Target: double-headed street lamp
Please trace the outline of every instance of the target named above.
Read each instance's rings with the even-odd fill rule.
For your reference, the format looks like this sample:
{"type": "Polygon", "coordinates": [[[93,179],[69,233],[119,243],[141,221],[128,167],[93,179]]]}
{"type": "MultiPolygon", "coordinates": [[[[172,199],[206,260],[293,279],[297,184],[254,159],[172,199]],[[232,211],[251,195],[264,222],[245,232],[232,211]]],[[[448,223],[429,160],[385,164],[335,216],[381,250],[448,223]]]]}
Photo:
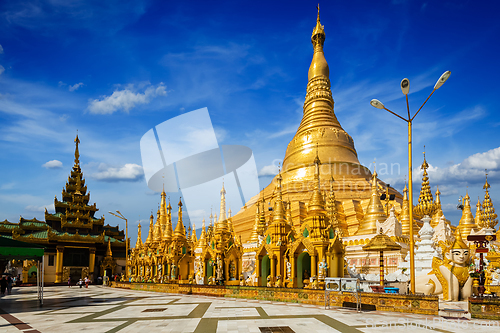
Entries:
{"type": "Polygon", "coordinates": [[[110,211],[108,213],[123,220],[125,220],[126,226],[126,241],[125,239],[126,247],[126,257],[125,255],[126,262],[126,266],[125,275],[128,282],[128,269],[127,265],[128,259],[128,248],[129,244],[128,237],[128,222],[126,218],[122,215],[120,211],[116,210],[116,214],[110,211]]]}
{"type": "Polygon", "coordinates": [[[409,196],[410,240],[410,283],[411,287],[410,290],[412,294],[415,294],[415,274],[414,251],[413,217],[413,203],[412,168],[412,121],[417,115],[435,91],[440,88],[449,77],[451,73],[450,71],[446,71],[441,76],[436,83],[433,90],[415,114],[411,117],[408,99],[409,87],[410,84],[409,79],[405,78],[401,81],[401,89],[406,98],[407,112],[407,119],[386,108],[383,103],[376,99],[372,99],[370,103],[374,108],[383,109],[403,120],[407,122],[408,126],[408,162],[409,184],[409,196]]]}

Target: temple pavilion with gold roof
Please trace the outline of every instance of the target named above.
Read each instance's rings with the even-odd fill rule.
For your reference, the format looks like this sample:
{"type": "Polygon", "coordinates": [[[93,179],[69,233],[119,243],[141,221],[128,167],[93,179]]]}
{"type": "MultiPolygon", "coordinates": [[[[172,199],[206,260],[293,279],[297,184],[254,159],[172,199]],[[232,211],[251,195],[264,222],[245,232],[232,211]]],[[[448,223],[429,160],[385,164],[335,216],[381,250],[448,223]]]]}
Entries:
{"type": "MultiPolygon", "coordinates": [[[[34,218],[30,220],[20,217],[18,224],[6,220],[0,223],[0,236],[25,242],[38,244],[45,247],[45,271],[44,280],[48,283],[56,283],[67,282],[70,276],[74,282],[86,276],[93,280],[100,276],[120,273],[125,265],[125,236],[123,230],[109,225],[104,225],[104,217],[98,218],[94,216],[98,210],[96,203],[89,205],[90,197],[80,165],[79,145],[80,141],[77,135],[75,139],[75,154],[74,164],[65,186],[62,191],[62,200],[54,199],[55,214],[49,213],[45,208],[45,221],[40,221],[34,218]]],[[[23,282],[36,281],[36,268],[31,261],[23,261],[23,282]]]]}

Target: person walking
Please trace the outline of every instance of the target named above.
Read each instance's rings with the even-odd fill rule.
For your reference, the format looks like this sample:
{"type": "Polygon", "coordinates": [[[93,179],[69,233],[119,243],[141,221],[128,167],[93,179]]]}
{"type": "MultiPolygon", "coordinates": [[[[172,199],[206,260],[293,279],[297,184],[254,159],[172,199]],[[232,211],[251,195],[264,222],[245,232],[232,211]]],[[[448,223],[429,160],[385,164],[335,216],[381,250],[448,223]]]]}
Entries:
{"type": "Polygon", "coordinates": [[[13,283],[13,281],[10,275],[9,277],[8,275],[7,280],[7,288],[8,294],[11,294],[13,283]]]}
{"type": "Polygon", "coordinates": [[[8,284],[6,279],[3,275],[0,281],[0,290],[2,295],[5,295],[5,291],[7,287],[7,283],[8,284]]]}
{"type": "Polygon", "coordinates": [[[69,275],[68,280],[68,287],[71,288],[71,278],[69,275]]]}
{"type": "Polygon", "coordinates": [[[85,280],[85,286],[87,289],[89,284],[90,282],[90,281],[86,275],[85,280]]]}
{"type": "Polygon", "coordinates": [[[83,284],[83,279],[82,281],[81,277],[78,283],[80,288],[82,288],[83,284]]]}

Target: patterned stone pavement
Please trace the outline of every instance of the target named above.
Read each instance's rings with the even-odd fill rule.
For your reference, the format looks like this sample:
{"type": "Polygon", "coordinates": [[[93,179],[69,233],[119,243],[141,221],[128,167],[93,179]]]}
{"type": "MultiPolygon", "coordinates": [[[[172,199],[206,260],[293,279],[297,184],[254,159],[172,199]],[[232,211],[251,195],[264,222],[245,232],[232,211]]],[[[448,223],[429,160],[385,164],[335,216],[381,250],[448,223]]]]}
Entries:
{"type": "Polygon", "coordinates": [[[99,286],[92,286],[88,288],[46,287],[43,307],[38,305],[35,287],[14,288],[12,295],[7,295],[0,298],[0,333],[71,332],[79,331],[96,332],[194,332],[199,333],[262,332],[271,333],[275,332],[302,333],[343,332],[347,333],[364,332],[444,332],[500,332],[500,321],[462,320],[446,320],[441,317],[373,311],[360,313],[350,309],[334,308],[326,310],[318,306],[240,299],[208,297],[193,295],[168,294],[117,289],[99,286]]]}

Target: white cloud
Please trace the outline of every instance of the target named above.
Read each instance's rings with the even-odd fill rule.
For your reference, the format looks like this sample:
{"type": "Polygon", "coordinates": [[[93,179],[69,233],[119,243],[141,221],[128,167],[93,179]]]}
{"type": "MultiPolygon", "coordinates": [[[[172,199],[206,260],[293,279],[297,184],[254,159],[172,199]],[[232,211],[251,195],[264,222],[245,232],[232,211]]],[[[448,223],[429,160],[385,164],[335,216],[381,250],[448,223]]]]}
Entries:
{"type": "Polygon", "coordinates": [[[51,160],[42,165],[42,167],[49,169],[55,169],[60,168],[64,165],[63,164],[61,161],[57,160],[51,160]]]}
{"type": "Polygon", "coordinates": [[[81,81],[80,83],[75,84],[71,86],[70,84],[69,88],[69,91],[75,91],[79,88],[84,85],[81,81]]]}
{"type": "Polygon", "coordinates": [[[0,67],[0,76],[5,70],[5,69],[1,64],[0,67]]]}
{"type": "MultiPolygon", "coordinates": [[[[428,170],[430,180],[433,184],[442,185],[448,184],[456,186],[457,183],[470,184],[478,184],[484,182],[485,178],[485,169],[488,169],[488,179],[492,181],[496,181],[500,175],[500,147],[481,153],[477,153],[470,156],[465,159],[460,163],[445,168],[441,168],[431,165],[428,170]]],[[[417,175],[414,176],[414,181],[422,175],[422,171],[418,170],[417,175]]]]}
{"type": "Polygon", "coordinates": [[[214,129],[217,141],[219,144],[223,142],[227,137],[229,132],[224,129],[219,127],[214,127],[214,129]]]}
{"type": "Polygon", "coordinates": [[[128,181],[135,181],[142,180],[144,176],[143,170],[142,166],[135,164],[128,163],[121,167],[110,167],[104,164],[100,164],[98,172],[91,174],[91,177],[97,180],[109,182],[128,181]]]}
{"type": "Polygon", "coordinates": [[[278,166],[276,164],[275,165],[273,160],[273,164],[262,167],[258,174],[260,176],[274,176],[278,174],[279,170],[278,166]]]}
{"type": "Polygon", "coordinates": [[[25,211],[30,212],[36,212],[34,213],[44,212],[47,207],[48,212],[49,211],[55,211],[54,204],[52,204],[54,203],[40,206],[33,205],[29,205],[25,207],[25,211]]]}
{"type": "Polygon", "coordinates": [[[0,190],[10,190],[15,188],[16,182],[12,181],[14,182],[5,183],[0,186],[0,190]]]}
{"type": "Polygon", "coordinates": [[[166,87],[162,82],[155,87],[148,83],[149,86],[145,89],[143,93],[137,91],[137,89],[132,85],[130,85],[126,88],[122,90],[116,90],[109,96],[103,96],[99,99],[89,100],[88,108],[91,113],[98,114],[111,114],[119,110],[127,112],[138,105],[147,104],[154,98],[160,96],[167,96],[166,87]]]}
{"type": "Polygon", "coordinates": [[[4,50],[1,44],[0,45],[0,54],[3,54],[4,52],[4,50]]]}
{"type": "Polygon", "coordinates": [[[58,87],[66,86],[67,84],[62,81],[59,81],[58,83],[58,87]]]}

